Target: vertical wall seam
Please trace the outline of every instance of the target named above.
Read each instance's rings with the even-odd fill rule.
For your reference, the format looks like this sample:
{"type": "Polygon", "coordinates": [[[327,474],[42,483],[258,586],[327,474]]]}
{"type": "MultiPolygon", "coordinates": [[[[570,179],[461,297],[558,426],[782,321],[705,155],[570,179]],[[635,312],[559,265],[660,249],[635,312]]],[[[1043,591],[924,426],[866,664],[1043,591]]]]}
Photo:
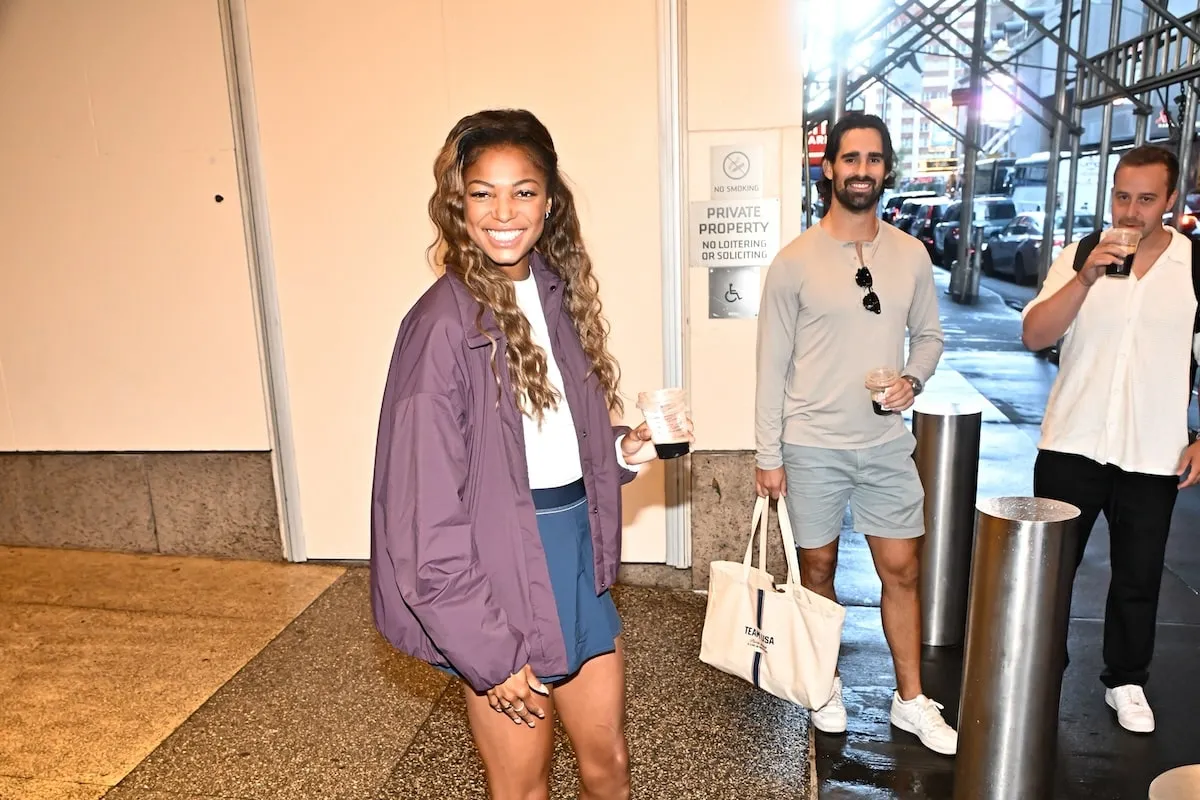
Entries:
{"type": "Polygon", "coordinates": [[[253,80],[250,36],[246,0],[217,0],[220,17],[236,157],[257,333],[269,436],[272,444],[271,459],[284,558],[294,561],[307,560],[300,504],[299,479],[296,458],[277,281],[267,202],[266,182],[253,80]]]}

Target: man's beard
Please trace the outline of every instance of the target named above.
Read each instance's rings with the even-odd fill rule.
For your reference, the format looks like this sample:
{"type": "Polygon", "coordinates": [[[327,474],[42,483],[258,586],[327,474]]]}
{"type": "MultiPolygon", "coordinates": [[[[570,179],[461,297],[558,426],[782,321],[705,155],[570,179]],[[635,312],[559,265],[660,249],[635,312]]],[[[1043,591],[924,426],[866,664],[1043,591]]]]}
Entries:
{"type": "Polygon", "coordinates": [[[840,204],[848,210],[858,212],[866,211],[875,207],[882,195],[883,190],[881,185],[877,183],[872,179],[863,177],[853,177],[844,181],[840,186],[835,189],[835,195],[840,204]],[[874,188],[869,192],[864,194],[851,193],[847,187],[850,182],[870,182],[874,188]]]}

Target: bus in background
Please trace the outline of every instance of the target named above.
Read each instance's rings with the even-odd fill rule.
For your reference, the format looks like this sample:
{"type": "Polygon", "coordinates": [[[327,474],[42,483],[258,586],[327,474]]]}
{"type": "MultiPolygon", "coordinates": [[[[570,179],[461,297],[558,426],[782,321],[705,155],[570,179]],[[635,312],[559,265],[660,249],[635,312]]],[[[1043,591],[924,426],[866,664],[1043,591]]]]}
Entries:
{"type": "Polygon", "coordinates": [[[1009,195],[1011,191],[1013,172],[1017,159],[1007,157],[979,159],[976,164],[974,195],[978,197],[989,195],[1009,195]]]}
{"type": "MultiPolygon", "coordinates": [[[[1013,169],[1013,176],[1011,196],[1018,212],[1022,214],[1032,214],[1045,211],[1049,158],[1049,152],[1043,152],[1028,157],[1017,159],[1013,169]]],[[[1069,160],[1064,160],[1060,166],[1058,182],[1060,194],[1066,183],[1068,175],[1061,167],[1069,165],[1069,160]]],[[[1057,208],[1064,201],[1060,200],[1054,204],[1057,208]]]]}
{"type": "MultiPolygon", "coordinates": [[[[1014,169],[1011,195],[1019,213],[1044,213],[1048,172],[1049,152],[1041,152],[1025,158],[1017,159],[1014,169]]],[[[1099,180],[1099,154],[1087,154],[1080,157],[1075,186],[1074,213],[1079,214],[1093,214],[1099,180]]],[[[1070,154],[1064,152],[1059,163],[1057,181],[1057,200],[1054,204],[1055,212],[1062,215],[1067,198],[1070,175],[1070,154]]],[[[1111,189],[1115,169],[1123,150],[1110,153],[1105,186],[1111,189]]]]}

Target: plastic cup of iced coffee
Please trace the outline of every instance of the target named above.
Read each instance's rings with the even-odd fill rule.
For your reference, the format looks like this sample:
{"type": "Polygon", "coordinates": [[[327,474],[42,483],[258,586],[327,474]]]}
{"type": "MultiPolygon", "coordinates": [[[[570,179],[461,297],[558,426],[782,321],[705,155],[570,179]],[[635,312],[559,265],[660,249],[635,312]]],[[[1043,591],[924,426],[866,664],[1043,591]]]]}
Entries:
{"type": "Polygon", "coordinates": [[[889,367],[875,368],[866,374],[865,385],[870,394],[873,409],[875,414],[885,416],[895,412],[884,408],[882,404],[886,390],[900,378],[899,370],[889,367]]]}
{"type": "Polygon", "coordinates": [[[643,392],[638,395],[637,406],[642,412],[649,427],[653,443],[660,459],[678,458],[690,452],[688,421],[688,411],[686,393],[682,388],[667,388],[654,391],[643,392]]]}
{"type": "Polygon", "coordinates": [[[1132,274],[1134,258],[1141,239],[1141,231],[1133,228],[1116,227],[1103,230],[1100,238],[1100,242],[1112,242],[1125,254],[1121,263],[1107,265],[1105,274],[1109,277],[1126,278],[1132,274]]]}

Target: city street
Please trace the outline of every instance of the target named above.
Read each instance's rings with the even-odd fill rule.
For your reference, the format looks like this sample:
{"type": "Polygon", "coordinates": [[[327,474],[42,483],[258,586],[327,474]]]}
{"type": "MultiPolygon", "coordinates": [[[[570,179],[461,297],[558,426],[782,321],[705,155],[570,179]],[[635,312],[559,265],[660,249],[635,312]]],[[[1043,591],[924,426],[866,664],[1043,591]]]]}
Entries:
{"type": "Polygon", "coordinates": [[[1037,292],[1037,288],[1033,286],[1021,286],[999,277],[990,277],[982,276],[981,281],[981,288],[987,288],[1001,296],[1007,306],[1020,310],[1028,302],[1034,298],[1037,292]]]}
{"type": "MultiPolygon", "coordinates": [[[[981,290],[986,288],[999,295],[1005,304],[1011,308],[1019,310],[1028,302],[1036,296],[1037,290],[1036,286],[1020,286],[1005,278],[981,276],[980,283],[981,290]]],[[[936,270],[950,273],[945,268],[935,267],[936,270]]]]}

